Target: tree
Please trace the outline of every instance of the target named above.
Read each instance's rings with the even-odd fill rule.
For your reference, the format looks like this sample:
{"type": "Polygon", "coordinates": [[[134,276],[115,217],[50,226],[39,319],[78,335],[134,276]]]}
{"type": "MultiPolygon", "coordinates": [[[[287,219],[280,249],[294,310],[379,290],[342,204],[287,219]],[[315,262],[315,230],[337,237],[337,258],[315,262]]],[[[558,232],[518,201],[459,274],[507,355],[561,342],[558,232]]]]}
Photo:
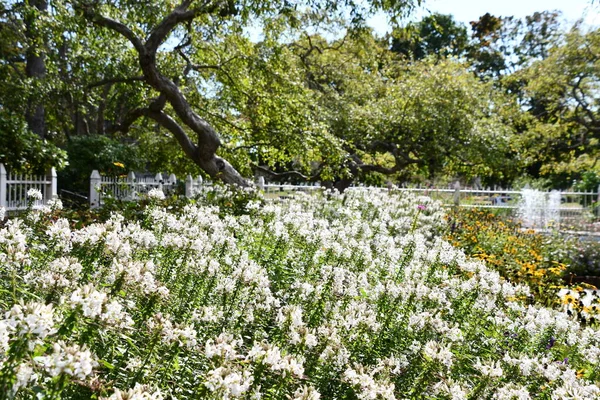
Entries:
{"type": "Polygon", "coordinates": [[[550,176],[557,182],[569,182],[578,178],[588,171],[600,172],[598,161],[600,154],[600,94],[600,30],[596,29],[586,33],[582,32],[580,27],[576,26],[566,35],[564,44],[556,45],[548,50],[547,58],[535,62],[516,76],[526,82],[525,91],[525,103],[532,118],[529,128],[521,137],[521,146],[529,157],[530,174],[550,176]]]}
{"type": "Polygon", "coordinates": [[[392,50],[413,59],[419,60],[433,55],[439,58],[450,56],[460,57],[465,53],[468,42],[468,36],[466,27],[454,20],[453,16],[436,13],[427,16],[415,24],[410,24],[406,27],[394,31],[392,35],[392,50]]]}
{"type": "Polygon", "coordinates": [[[548,49],[560,40],[561,32],[559,19],[561,14],[557,11],[544,11],[535,13],[522,19],[510,16],[506,17],[497,17],[487,13],[481,16],[479,20],[471,22],[471,40],[468,57],[471,61],[480,77],[497,79],[510,74],[528,65],[533,61],[546,58],[548,54],[548,49]]]}
{"type": "MultiPolygon", "coordinates": [[[[119,59],[114,59],[109,68],[119,72],[116,76],[108,76],[92,86],[99,88],[117,84],[130,85],[134,88],[141,84],[146,95],[136,107],[128,111],[115,129],[126,133],[136,121],[143,117],[151,119],[174,136],[187,156],[208,174],[225,182],[246,185],[246,181],[227,160],[216,154],[222,143],[221,137],[210,123],[197,112],[184,92],[190,90],[183,82],[202,69],[220,69],[217,65],[197,65],[189,58],[189,54],[204,53],[217,37],[240,37],[243,28],[257,17],[265,16],[269,19],[280,15],[289,16],[289,21],[293,21],[296,8],[303,8],[302,4],[270,1],[260,2],[206,1],[183,0],[179,3],[170,1],[159,4],[146,4],[143,8],[138,1],[124,1],[117,3],[109,1],[73,1],[57,2],[53,5],[58,17],[73,24],[72,29],[79,35],[90,27],[84,21],[95,26],[94,35],[110,37],[110,49],[117,48],[119,59]]],[[[410,8],[414,2],[372,2],[367,10],[363,5],[349,1],[341,3],[324,2],[310,3],[313,7],[340,14],[352,8],[354,24],[360,24],[370,10],[384,9],[398,14],[410,8]]],[[[77,38],[85,42],[94,39],[86,35],[77,38]]]]}
{"type": "MultiPolygon", "coordinates": [[[[42,81],[46,74],[45,55],[45,39],[43,33],[38,32],[40,29],[40,20],[47,13],[48,5],[47,0],[29,0],[29,7],[26,7],[24,22],[25,22],[25,36],[28,42],[26,53],[26,64],[25,68],[26,76],[34,81],[42,81]]],[[[25,117],[30,130],[43,139],[46,134],[45,109],[39,98],[29,98],[25,117]]]]}
{"type": "Polygon", "coordinates": [[[41,173],[51,166],[59,168],[65,163],[65,153],[50,142],[46,124],[44,103],[45,69],[45,49],[46,39],[42,15],[45,11],[46,3],[38,1],[27,3],[16,2],[0,3],[0,61],[0,124],[0,161],[14,172],[41,173]]]}
{"type": "MultiPolygon", "coordinates": [[[[265,72],[257,68],[249,68],[243,72],[251,83],[245,90],[261,88],[263,92],[245,96],[219,96],[234,100],[232,107],[240,111],[241,122],[246,129],[264,131],[282,131],[287,126],[294,126],[312,134],[303,136],[312,140],[308,159],[294,159],[304,175],[314,179],[332,179],[338,189],[343,189],[357,179],[366,179],[374,174],[400,179],[417,173],[430,178],[444,174],[477,175],[506,179],[507,167],[502,163],[509,152],[508,141],[511,133],[498,111],[506,99],[489,84],[481,82],[468,71],[465,65],[449,60],[426,59],[418,62],[408,62],[387,48],[387,44],[374,38],[368,31],[359,36],[348,36],[331,43],[317,35],[303,34],[300,39],[271,51],[271,57],[277,57],[280,67],[274,72],[278,79],[265,79],[259,76],[265,72]],[[285,112],[269,113],[269,109],[282,110],[295,102],[311,106],[285,112]],[[244,103],[246,98],[254,99],[252,103],[244,103]],[[285,119],[294,117],[294,122],[285,119]]],[[[278,144],[270,141],[266,143],[250,142],[258,155],[272,151],[278,144]]],[[[278,149],[284,161],[293,161],[286,156],[287,145],[278,149]]],[[[278,64],[269,59],[268,65],[278,64]]],[[[278,167],[273,163],[264,167],[278,167]]]]}

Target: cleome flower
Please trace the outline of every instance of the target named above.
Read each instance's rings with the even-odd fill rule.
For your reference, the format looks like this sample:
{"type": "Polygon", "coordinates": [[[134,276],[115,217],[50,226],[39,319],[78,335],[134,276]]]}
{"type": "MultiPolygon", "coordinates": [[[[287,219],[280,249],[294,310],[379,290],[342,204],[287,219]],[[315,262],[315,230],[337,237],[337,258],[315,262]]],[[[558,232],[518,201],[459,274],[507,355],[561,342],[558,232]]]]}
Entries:
{"type": "Polygon", "coordinates": [[[43,199],[43,196],[40,190],[38,189],[32,188],[27,191],[27,197],[33,200],[38,200],[38,201],[43,199]]]}
{"type": "Polygon", "coordinates": [[[165,398],[160,390],[150,388],[149,386],[136,383],[134,388],[127,390],[123,391],[117,388],[112,395],[106,398],[102,398],[102,400],[162,400],[165,398]]]}
{"type": "Polygon", "coordinates": [[[81,380],[85,380],[93,374],[93,368],[99,365],[92,356],[90,351],[76,344],[68,345],[63,341],[59,341],[53,344],[53,351],[52,355],[34,357],[34,362],[45,370],[51,377],[55,377],[64,374],[74,377],[81,380]]]}
{"type": "Polygon", "coordinates": [[[1,338],[7,334],[1,332],[11,332],[19,336],[26,336],[30,335],[39,339],[44,339],[48,336],[56,332],[54,325],[54,321],[53,304],[46,305],[42,303],[33,302],[25,304],[16,304],[6,313],[4,321],[0,321],[0,341],[7,340],[1,338]]]}

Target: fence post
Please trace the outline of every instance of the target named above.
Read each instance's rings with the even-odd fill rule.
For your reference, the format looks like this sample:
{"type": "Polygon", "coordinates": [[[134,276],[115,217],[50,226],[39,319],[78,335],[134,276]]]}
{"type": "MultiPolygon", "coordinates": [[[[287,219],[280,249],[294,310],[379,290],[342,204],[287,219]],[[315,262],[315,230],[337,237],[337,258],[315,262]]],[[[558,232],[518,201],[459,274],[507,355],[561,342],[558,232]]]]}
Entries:
{"type": "Polygon", "coordinates": [[[100,207],[100,195],[99,190],[101,186],[101,177],[98,170],[93,170],[93,171],[90,177],[90,198],[89,196],[90,204],[90,208],[94,209],[100,207]]]}
{"type": "Polygon", "coordinates": [[[265,189],[265,180],[263,176],[259,176],[257,180],[257,186],[259,190],[264,191],[265,189]]]}
{"type": "Polygon", "coordinates": [[[137,199],[137,194],[136,181],[135,183],[136,177],[134,171],[130,171],[127,176],[128,191],[125,200],[133,200],[137,199]]]}
{"type": "Polygon", "coordinates": [[[458,207],[460,204],[460,183],[461,182],[457,181],[456,182],[454,185],[454,205],[458,207]]]}
{"type": "Polygon", "coordinates": [[[197,180],[197,189],[196,193],[201,193],[203,190],[203,179],[201,175],[198,175],[197,180]]]}
{"type": "Polygon", "coordinates": [[[189,174],[188,174],[185,181],[185,194],[186,198],[192,198],[193,196],[193,179],[191,175],[189,174]]]}
{"type": "Polygon", "coordinates": [[[7,207],[7,189],[8,191],[7,182],[7,172],[5,168],[4,164],[0,163],[0,207],[8,208],[7,207]]]}
{"type": "Polygon", "coordinates": [[[156,184],[157,182],[158,184],[158,189],[161,191],[163,191],[163,178],[161,173],[160,172],[156,174],[154,179],[156,184]]]}
{"type": "Polygon", "coordinates": [[[57,175],[55,167],[51,167],[46,178],[50,183],[46,184],[45,195],[45,203],[52,199],[57,198],[57,175]]]}

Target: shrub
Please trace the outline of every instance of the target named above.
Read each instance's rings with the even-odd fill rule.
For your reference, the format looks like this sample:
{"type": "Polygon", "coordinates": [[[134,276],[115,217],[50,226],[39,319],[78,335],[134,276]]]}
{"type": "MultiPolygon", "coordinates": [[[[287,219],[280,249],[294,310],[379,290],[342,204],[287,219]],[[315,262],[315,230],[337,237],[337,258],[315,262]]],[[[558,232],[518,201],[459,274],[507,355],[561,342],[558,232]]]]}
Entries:
{"type": "Polygon", "coordinates": [[[138,170],[145,166],[142,158],[136,148],[130,145],[102,135],[90,135],[88,136],[74,136],[67,144],[66,148],[69,164],[64,170],[60,171],[58,176],[60,188],[75,192],[88,193],[89,189],[90,176],[93,170],[98,170],[107,175],[116,176],[126,174],[130,171],[138,170]]]}

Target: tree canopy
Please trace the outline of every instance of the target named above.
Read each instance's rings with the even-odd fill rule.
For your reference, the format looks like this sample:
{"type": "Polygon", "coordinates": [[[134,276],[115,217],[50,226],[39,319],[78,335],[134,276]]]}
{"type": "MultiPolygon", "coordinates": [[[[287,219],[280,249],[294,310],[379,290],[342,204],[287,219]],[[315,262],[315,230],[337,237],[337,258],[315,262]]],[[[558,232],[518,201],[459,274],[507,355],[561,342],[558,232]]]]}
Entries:
{"type": "Polygon", "coordinates": [[[364,22],[375,11],[385,11],[393,23],[412,12],[420,0],[362,1],[168,1],[142,5],[137,1],[35,0],[24,2],[0,1],[0,94],[0,161],[15,169],[36,170],[64,165],[66,148],[74,166],[64,176],[72,176],[81,165],[110,165],[110,157],[127,167],[187,173],[198,169],[225,182],[247,185],[246,177],[258,172],[279,178],[328,181],[342,189],[355,180],[381,183],[385,180],[430,179],[441,176],[468,178],[479,177],[496,182],[509,182],[524,171],[533,177],[550,177],[556,181],[574,180],[595,169],[598,150],[597,30],[584,31],[580,26],[563,33],[557,12],[539,12],[522,19],[485,14],[468,28],[449,15],[433,14],[400,28],[387,37],[377,37],[364,22]],[[88,144],[98,151],[77,151],[88,144]]]}

